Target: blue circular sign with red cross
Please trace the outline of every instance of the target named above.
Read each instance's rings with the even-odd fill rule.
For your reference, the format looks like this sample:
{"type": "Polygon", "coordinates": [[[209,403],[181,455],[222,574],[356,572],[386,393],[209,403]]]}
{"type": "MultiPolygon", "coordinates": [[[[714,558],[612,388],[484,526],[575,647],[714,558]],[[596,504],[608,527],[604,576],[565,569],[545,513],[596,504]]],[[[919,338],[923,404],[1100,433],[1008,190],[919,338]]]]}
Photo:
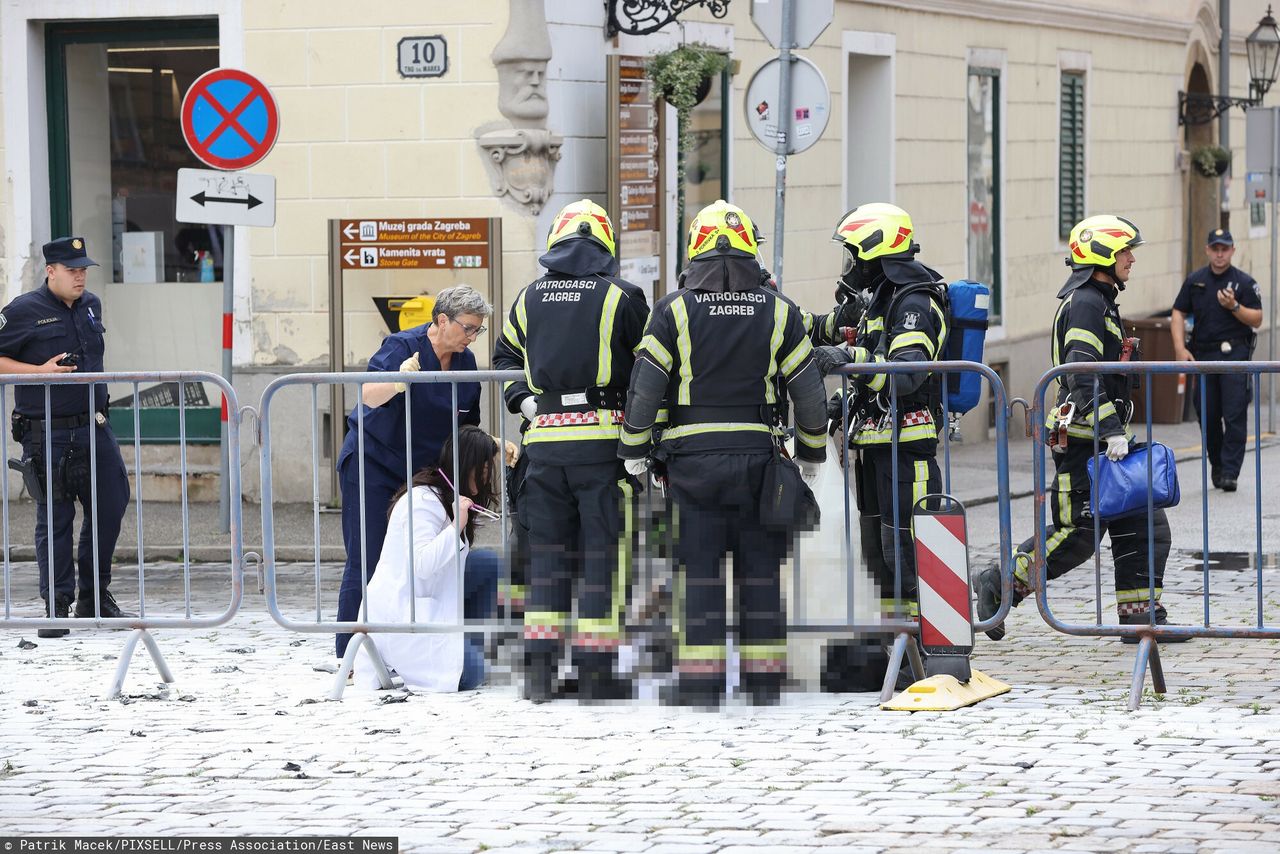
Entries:
{"type": "Polygon", "coordinates": [[[201,75],[189,88],[182,103],[181,126],[184,137],[191,150],[203,163],[218,169],[235,170],[249,167],[266,157],[276,142],[279,128],[279,115],[277,106],[267,87],[253,75],[233,68],[218,68],[201,75]]]}

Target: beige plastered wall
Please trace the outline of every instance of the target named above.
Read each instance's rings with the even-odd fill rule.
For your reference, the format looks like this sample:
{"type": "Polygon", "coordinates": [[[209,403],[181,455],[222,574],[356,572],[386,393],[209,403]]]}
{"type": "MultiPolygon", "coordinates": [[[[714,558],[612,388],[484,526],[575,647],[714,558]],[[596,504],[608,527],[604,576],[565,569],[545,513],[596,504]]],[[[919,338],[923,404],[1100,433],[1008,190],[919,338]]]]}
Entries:
{"type": "MultiPolygon", "coordinates": [[[[252,230],[252,364],[266,368],[327,364],[329,349],[329,273],[327,221],[332,218],[457,217],[503,217],[504,277],[511,282],[528,282],[536,268],[532,216],[494,197],[473,133],[479,125],[499,120],[497,76],[489,55],[507,25],[507,3],[497,0],[445,3],[372,2],[358,6],[330,1],[289,0],[245,5],[245,66],[271,86],[282,115],[280,139],[270,156],[254,169],[277,176],[277,226],[252,230]],[[401,37],[441,34],[448,42],[449,70],[442,78],[405,80],[397,72],[396,46],[401,37]]],[[[407,272],[388,273],[357,272],[348,276],[345,291],[345,364],[363,365],[387,330],[368,297],[375,294],[412,293],[461,281],[477,285],[481,275],[472,270],[444,280],[407,272]]],[[[482,361],[493,343],[489,335],[474,348],[482,361]]]]}
{"type": "MultiPolygon", "coordinates": [[[[831,117],[823,138],[808,151],[788,159],[784,289],[805,307],[817,310],[830,304],[840,256],[829,237],[847,207],[843,194],[844,134],[852,126],[849,143],[855,145],[858,117],[845,117],[843,37],[850,32],[891,34],[894,46],[894,201],[912,214],[924,261],[951,280],[967,276],[966,85],[971,56],[1001,67],[1003,141],[1003,323],[988,336],[987,362],[1010,362],[1010,393],[1027,395],[1050,361],[1046,339],[1065,271],[1066,248],[1057,231],[1058,108],[1059,74],[1083,54],[1086,62],[1086,213],[1113,212],[1135,220],[1148,243],[1138,253],[1133,282],[1120,301],[1125,316],[1141,317],[1170,308],[1184,274],[1184,191],[1187,175],[1176,104],[1199,39],[1207,51],[1212,89],[1217,90],[1217,2],[1135,2],[1126,4],[1120,24],[1111,4],[1097,2],[1051,3],[953,0],[837,2],[833,24],[802,55],[819,65],[832,92],[831,117]]],[[[725,21],[733,23],[741,72],[734,77],[733,197],[770,233],[774,218],[774,156],[750,137],[743,114],[744,91],[754,70],[777,54],[751,22],[748,3],[734,3],[725,21]]],[[[1244,197],[1244,112],[1230,111],[1236,179],[1230,195],[1232,222],[1238,245],[1236,263],[1266,286],[1270,253],[1264,230],[1251,229],[1244,197]]],[[[1249,75],[1242,41],[1265,11],[1265,3],[1233,3],[1232,93],[1243,96],[1249,75]]],[[[703,11],[690,19],[714,20],[703,11]]]]}

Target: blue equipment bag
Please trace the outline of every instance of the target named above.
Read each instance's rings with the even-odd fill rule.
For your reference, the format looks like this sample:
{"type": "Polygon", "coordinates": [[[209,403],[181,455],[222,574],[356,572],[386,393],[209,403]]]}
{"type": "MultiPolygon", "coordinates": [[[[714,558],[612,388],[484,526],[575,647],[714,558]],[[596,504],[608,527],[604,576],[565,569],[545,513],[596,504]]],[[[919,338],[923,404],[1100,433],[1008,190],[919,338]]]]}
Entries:
{"type": "Polygon", "coordinates": [[[1148,458],[1151,462],[1151,496],[1153,509],[1173,507],[1180,502],[1180,491],[1173,452],[1164,444],[1155,443],[1148,445],[1135,445],[1126,457],[1119,461],[1111,461],[1102,453],[1089,460],[1087,465],[1091,484],[1096,484],[1094,513],[1102,522],[1145,513],[1148,505],[1148,458]]]}
{"type": "MultiPolygon", "coordinates": [[[[982,363],[990,306],[990,290],[986,284],[968,280],[958,280],[948,285],[950,331],[943,358],[948,361],[961,360],[982,363]]],[[[947,409],[949,413],[962,414],[974,408],[981,398],[984,380],[980,374],[973,372],[953,372],[947,375],[947,409]]]]}

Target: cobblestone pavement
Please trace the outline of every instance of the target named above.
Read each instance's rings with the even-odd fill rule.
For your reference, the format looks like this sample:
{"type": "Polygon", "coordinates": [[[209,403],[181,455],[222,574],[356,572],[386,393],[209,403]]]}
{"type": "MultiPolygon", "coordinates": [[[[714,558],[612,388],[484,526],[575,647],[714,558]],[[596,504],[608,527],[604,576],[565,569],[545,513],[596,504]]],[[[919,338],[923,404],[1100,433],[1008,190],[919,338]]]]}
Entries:
{"type": "MultiPolygon", "coordinates": [[[[725,852],[821,848],[865,852],[1028,851],[1276,852],[1280,847],[1280,702],[1275,682],[1280,649],[1275,642],[1192,642],[1163,651],[1169,694],[1148,696],[1136,714],[1125,711],[1134,648],[1109,640],[1071,638],[1049,632],[1029,605],[1014,611],[1008,640],[977,645],[975,666],[1014,685],[1013,692],[959,712],[910,714],[879,711],[873,695],[788,695],[777,709],[730,707],[715,714],[647,706],[586,708],[565,702],[536,707],[520,700],[511,684],[462,695],[348,692],[344,701],[325,701],[332,641],[326,636],[291,634],[270,621],[251,581],[243,611],[223,629],[155,633],[178,682],[161,688],[145,652],[137,653],[121,701],[102,700],[124,635],[79,631],[64,639],[38,640],[33,632],[0,634],[0,826],[13,833],[386,833],[414,850],[725,852]]],[[[1255,573],[1215,571],[1215,606],[1249,615],[1255,573]]],[[[1054,598],[1068,614],[1092,613],[1093,573],[1083,569],[1055,583],[1054,598]]],[[[1195,596],[1201,575],[1171,569],[1170,601],[1195,596]]],[[[180,610],[181,600],[149,577],[148,590],[166,595],[155,610],[180,610]]],[[[217,572],[196,572],[198,600],[222,604],[202,586],[217,572]]],[[[1280,576],[1270,568],[1262,573],[1270,589],[1280,576]]],[[[1174,611],[1191,617],[1195,599],[1174,611]]]]}

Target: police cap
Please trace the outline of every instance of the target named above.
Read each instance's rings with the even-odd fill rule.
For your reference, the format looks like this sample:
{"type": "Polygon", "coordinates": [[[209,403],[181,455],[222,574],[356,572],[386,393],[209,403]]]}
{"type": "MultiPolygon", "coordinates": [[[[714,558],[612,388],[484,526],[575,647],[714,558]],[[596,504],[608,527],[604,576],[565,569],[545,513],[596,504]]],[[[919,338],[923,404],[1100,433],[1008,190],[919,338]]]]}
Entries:
{"type": "Polygon", "coordinates": [[[1206,241],[1208,246],[1213,246],[1217,245],[1230,246],[1234,246],[1233,237],[1229,231],[1222,229],[1215,229],[1209,233],[1206,241]]]}
{"type": "Polygon", "coordinates": [[[50,265],[59,263],[69,268],[85,268],[91,266],[100,266],[94,261],[88,257],[84,240],[79,237],[64,237],[45,244],[42,249],[46,264],[50,265]]]}

